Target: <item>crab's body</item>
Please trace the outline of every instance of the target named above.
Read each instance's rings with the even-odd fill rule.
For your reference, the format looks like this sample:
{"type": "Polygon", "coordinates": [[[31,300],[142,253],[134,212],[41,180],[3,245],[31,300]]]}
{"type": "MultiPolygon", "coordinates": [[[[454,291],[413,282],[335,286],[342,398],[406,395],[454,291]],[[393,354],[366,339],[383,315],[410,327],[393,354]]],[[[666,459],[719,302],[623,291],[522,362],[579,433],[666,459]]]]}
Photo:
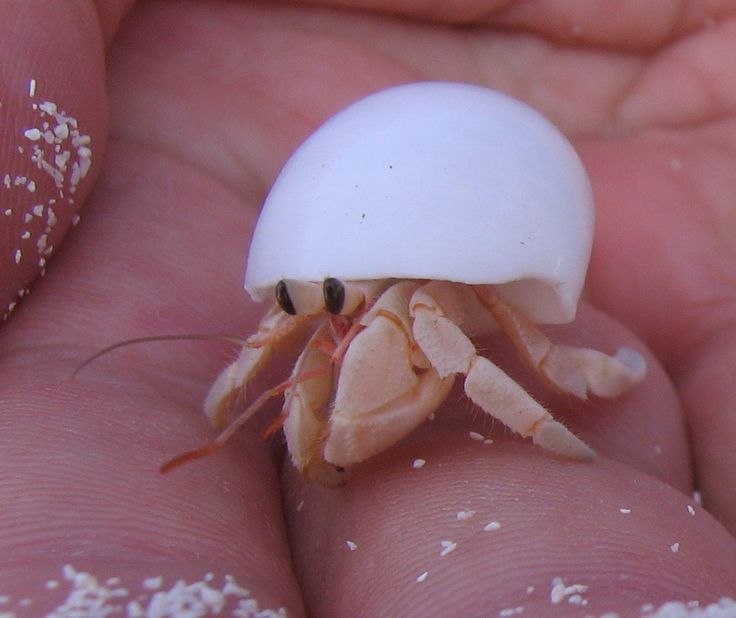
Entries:
{"type": "MultiPolygon", "coordinates": [[[[552,344],[523,314],[504,301],[490,285],[473,286],[443,281],[394,280],[362,282],[349,290],[358,303],[347,315],[331,314],[321,307],[308,314],[292,315],[275,306],[245,346],[239,359],[224,371],[212,389],[206,403],[206,412],[216,425],[224,423],[233,398],[264,363],[285,334],[307,322],[314,332],[298,357],[285,394],[284,429],[293,463],[305,477],[330,485],[340,483],[345,469],[382,451],[400,440],[440,407],[458,375],[463,376],[465,393],[476,405],[520,435],[531,437],[537,444],[560,455],[578,459],[591,459],[593,450],[568,430],[489,359],[478,354],[472,339],[501,328],[507,332],[524,358],[552,388],[586,399],[588,393],[613,398],[641,381],[646,367],[638,353],[623,348],[614,358],[596,351],[552,344]]],[[[317,297],[318,285],[291,284],[300,295],[317,297]]],[[[307,305],[315,309],[319,301],[307,300],[307,305]]]]}
{"type": "Polygon", "coordinates": [[[593,227],[592,190],[582,164],[566,138],[535,110],[500,93],[464,84],[428,83],[395,87],[367,97],[334,116],[305,141],[286,163],[266,200],[252,240],[244,286],[256,301],[275,295],[277,302],[235,361],[215,382],[204,406],[214,424],[225,424],[232,401],[289,331],[304,326],[311,328],[309,342],[297,357],[285,390],[284,431],[294,464],[305,476],[329,485],[340,481],[344,469],[388,448],[422,422],[443,403],[457,375],[463,377],[466,395],[488,414],[552,452],[579,459],[591,458],[593,451],[552,416],[489,359],[479,355],[472,340],[499,327],[507,333],[524,358],[549,386],[578,397],[618,395],[642,380],[647,366],[639,353],[624,349],[612,357],[593,350],[553,345],[535,325],[568,322],[574,318],[591,250],[593,227]]]}

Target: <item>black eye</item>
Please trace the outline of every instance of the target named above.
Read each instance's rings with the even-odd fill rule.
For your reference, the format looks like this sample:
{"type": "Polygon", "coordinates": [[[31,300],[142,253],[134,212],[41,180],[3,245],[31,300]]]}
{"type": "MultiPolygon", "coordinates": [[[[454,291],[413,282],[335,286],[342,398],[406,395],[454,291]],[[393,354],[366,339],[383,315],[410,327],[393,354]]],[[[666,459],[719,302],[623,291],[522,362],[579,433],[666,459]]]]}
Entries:
{"type": "Polygon", "coordinates": [[[323,293],[326,310],[333,314],[339,314],[342,310],[345,300],[345,288],[343,284],[340,280],[333,278],[328,278],[324,280],[323,287],[323,293]]]}
{"type": "Polygon", "coordinates": [[[276,300],[282,310],[288,314],[295,315],[296,311],[288,292],[285,282],[282,280],[277,283],[275,291],[276,300]]]}

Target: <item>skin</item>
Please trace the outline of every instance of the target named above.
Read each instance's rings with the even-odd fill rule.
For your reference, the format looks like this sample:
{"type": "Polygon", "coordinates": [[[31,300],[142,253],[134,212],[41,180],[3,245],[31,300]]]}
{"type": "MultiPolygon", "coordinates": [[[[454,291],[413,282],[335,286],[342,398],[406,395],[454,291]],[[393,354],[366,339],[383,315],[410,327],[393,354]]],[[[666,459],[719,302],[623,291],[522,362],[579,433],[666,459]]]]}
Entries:
{"type": "MultiPolygon", "coordinates": [[[[67,562],[102,579],[118,575],[134,593],[143,577],[198,580],[207,572],[234,575],[264,607],[285,607],[293,616],[488,615],[523,604],[528,615],[633,614],[644,603],[736,596],[736,384],[732,375],[736,360],[736,73],[736,3],[623,1],[557,0],[526,2],[347,0],[330,5],[172,2],[53,2],[10,0],[0,21],[0,122],[0,174],[26,172],[40,181],[35,195],[0,188],[2,244],[2,308],[26,285],[33,289],[0,330],[0,594],[12,595],[8,608],[23,615],[17,599],[33,598],[33,616],[60,603],[65,593],[43,588],[67,562]],[[513,437],[454,394],[431,421],[396,447],[355,469],[350,484],[336,491],[306,484],[293,472],[278,439],[263,442],[258,435],[278,411],[277,401],[218,454],[161,477],[156,470],[161,461],[211,440],[214,434],[197,411],[207,385],[233,353],[216,343],[160,343],[119,351],[70,381],[72,367],[109,342],[163,333],[249,333],[264,311],[242,292],[243,256],[263,196],[290,151],[326,117],[363,95],[391,84],[428,79],[467,81],[500,89],[537,107],[570,136],[591,175],[597,202],[597,230],[585,304],[575,324],[547,330],[557,340],[613,351],[625,344],[647,353],[651,371],[639,389],[616,401],[580,404],[550,395],[521,367],[501,337],[484,340],[480,345],[601,454],[592,464],[563,461],[513,437]],[[37,79],[39,95],[64,107],[92,137],[93,169],[78,189],[75,206],[60,208],[52,239],[57,250],[42,280],[34,260],[12,261],[29,207],[54,195],[54,187],[16,147],[32,120],[27,93],[30,78],[37,79]],[[549,601],[552,578],[588,585],[586,608],[549,601]],[[495,439],[491,446],[469,440],[471,429],[495,439]],[[457,542],[457,550],[441,558],[441,539],[457,542]],[[702,491],[705,511],[690,498],[695,487],[702,491]],[[69,231],[75,208],[82,211],[82,223],[69,231]],[[470,509],[475,517],[458,522],[456,512],[470,509]],[[483,532],[489,521],[500,521],[501,530],[483,532]]],[[[252,393],[280,381],[289,369],[284,358],[255,383],[252,393]]]]}

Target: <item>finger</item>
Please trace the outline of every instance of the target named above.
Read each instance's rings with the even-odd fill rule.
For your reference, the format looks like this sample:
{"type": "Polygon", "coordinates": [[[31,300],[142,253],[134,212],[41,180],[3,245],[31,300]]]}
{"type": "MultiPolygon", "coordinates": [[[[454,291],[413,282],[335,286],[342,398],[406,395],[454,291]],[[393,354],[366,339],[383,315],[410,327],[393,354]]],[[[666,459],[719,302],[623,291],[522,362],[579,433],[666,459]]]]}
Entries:
{"type": "Polygon", "coordinates": [[[555,459],[528,445],[469,443],[464,432],[444,433],[418,431],[406,444],[363,467],[343,489],[326,489],[294,483],[286,498],[297,571],[303,582],[308,612],[319,616],[426,615],[530,615],[541,616],[602,615],[608,612],[638,616],[641,605],[676,600],[714,602],[733,587],[736,543],[714,519],[684,495],[638,471],[602,458],[589,465],[555,459]],[[417,470],[412,464],[418,457],[427,462],[417,470]]]}
{"type": "Polygon", "coordinates": [[[511,3],[499,17],[499,23],[507,27],[526,29],[562,43],[614,48],[621,50],[644,52],[651,51],[694,32],[716,28],[734,15],[734,7],[725,5],[715,6],[711,3],[700,1],[692,2],[685,6],[673,0],[646,4],[630,0],[619,3],[614,13],[603,1],[567,0],[558,3],[553,0],[539,0],[532,3],[511,3]]]}
{"type": "MultiPolygon", "coordinates": [[[[136,12],[142,24],[115,42],[123,49],[132,48],[157,61],[141,67],[133,53],[111,58],[116,76],[110,81],[111,93],[121,102],[120,111],[112,110],[115,122],[132,139],[146,144],[154,137],[173,149],[198,138],[198,119],[219,111],[207,126],[221,147],[202,146],[190,155],[204,168],[216,167],[235,187],[244,181],[240,162],[251,160],[256,179],[265,191],[292,150],[320,123],[346,105],[383,87],[419,80],[446,80],[484,84],[530,103],[569,135],[617,135],[633,129],[702,121],[733,108],[732,88],[720,72],[731,47],[731,19],[703,31],[689,32],[655,55],[622,54],[616,49],[560,44],[552,37],[531,36],[527,28],[454,28],[439,24],[318,7],[279,6],[278,11],[259,5],[230,5],[218,14],[223,22],[239,24],[237,30],[218,32],[221,41],[239,45],[244,59],[268,58],[269,71],[256,61],[230,63],[193,54],[182,55],[176,45],[163,45],[162,32],[174,43],[183,30],[202,40],[211,40],[212,30],[206,27],[205,5],[192,5],[187,12],[172,15],[164,5],[146,5],[136,12]],[[225,72],[227,81],[187,102],[186,113],[130,114],[131,110],[176,109],[183,100],[173,94],[200,88],[190,77],[202,71],[225,72]],[[131,83],[139,70],[149,73],[148,88],[140,98],[131,83]],[[701,73],[713,84],[712,97],[702,97],[701,73]],[[239,123],[230,122],[234,109],[238,109],[239,123]],[[281,37],[290,39],[291,46],[279,45],[281,37]],[[682,71],[683,64],[696,70],[682,71]]],[[[591,11],[590,20],[606,26],[612,19],[591,11]]],[[[543,21],[547,13],[540,13],[537,22],[543,21]]]]}
{"type": "Polygon", "coordinates": [[[718,22],[733,16],[734,8],[726,4],[718,5],[703,1],[690,2],[683,10],[682,4],[674,0],[646,4],[630,0],[619,2],[614,13],[603,0],[538,0],[534,2],[518,3],[501,1],[487,2],[475,0],[436,4],[429,4],[412,0],[334,0],[332,5],[415,17],[453,24],[486,24],[538,34],[561,43],[610,47],[632,51],[648,51],[694,30],[717,27],[718,22]]]}
{"type": "Polygon", "coordinates": [[[63,3],[20,0],[3,3],[3,17],[0,21],[0,72],[2,84],[0,95],[0,124],[4,127],[0,139],[0,271],[0,315],[7,319],[20,300],[27,295],[34,280],[45,271],[48,262],[77,218],[103,159],[107,117],[107,104],[104,88],[104,43],[99,18],[112,30],[127,2],[107,2],[98,14],[93,2],[78,2],[73,11],[63,3]]]}
{"type": "MultiPolygon", "coordinates": [[[[559,419],[600,453],[593,464],[565,461],[511,435],[508,430],[472,409],[458,387],[438,411],[436,417],[390,450],[357,466],[346,487],[329,491],[306,485],[288,468],[285,475],[289,527],[308,610],[316,615],[370,615],[456,611],[464,615],[497,615],[501,610],[524,605],[533,615],[562,615],[570,609],[550,607],[551,580],[557,577],[595,589],[595,608],[603,611],[623,611],[665,598],[665,590],[658,590],[645,562],[667,558],[674,543],[702,546],[697,525],[686,529],[691,478],[687,441],[682,414],[669,379],[650,355],[646,380],[629,394],[610,401],[580,402],[550,394],[516,357],[511,345],[499,336],[480,341],[480,350],[504,368],[559,419]],[[610,572],[632,580],[623,605],[618,598],[610,572]],[[501,545],[484,526],[498,520],[508,536],[501,545]],[[459,511],[475,511],[471,521],[457,521],[459,511]],[[353,592],[365,588],[362,577],[371,581],[370,593],[363,596],[353,592]],[[632,558],[634,550],[648,555],[644,563],[632,558]],[[336,581],[326,595],[320,581],[336,581]],[[659,517],[670,519],[652,536],[659,517]],[[457,542],[457,553],[439,555],[457,542]],[[638,515],[626,520],[620,508],[638,515]],[[529,586],[536,588],[536,595],[524,594],[529,586]],[[366,576],[365,564],[377,567],[366,576]]],[[[592,308],[583,306],[574,325],[546,329],[553,340],[613,352],[622,345],[643,349],[632,335],[592,308]]],[[[689,553],[692,563],[674,561],[656,575],[684,580],[708,555],[689,553]]],[[[714,546],[729,537],[705,514],[706,546],[714,546]]],[[[704,577],[685,589],[707,595],[719,589],[704,577]]]]}
{"type": "MultiPolygon", "coordinates": [[[[733,447],[736,426],[731,411],[736,403],[731,371],[736,353],[736,335],[732,321],[736,304],[736,261],[732,250],[734,209],[725,206],[736,198],[730,174],[733,164],[732,157],[705,136],[697,150],[675,139],[670,147],[640,145],[624,150],[615,145],[585,148],[586,160],[593,175],[598,199],[598,230],[589,279],[594,301],[627,322],[650,344],[673,378],[687,411],[699,484],[707,507],[731,530],[736,530],[736,499],[730,489],[736,481],[736,451],[733,447]]],[[[718,140],[727,140],[732,133],[724,128],[718,140]]]]}
{"type": "Polygon", "coordinates": [[[214,438],[201,413],[200,404],[210,380],[224,363],[222,350],[191,343],[132,348],[100,361],[69,382],[72,368],[103,343],[135,335],[166,332],[237,331],[252,309],[241,290],[242,250],[251,220],[238,197],[189,167],[136,146],[119,146],[111,150],[87,217],[33,297],[4,335],[0,388],[3,404],[0,467],[10,473],[0,485],[0,503],[14,505],[0,529],[0,578],[8,595],[30,594],[29,571],[43,580],[56,578],[66,562],[99,578],[148,576],[199,579],[206,573],[235,576],[263,606],[286,607],[294,616],[301,613],[299,590],[290,574],[289,555],[281,519],[280,494],[271,444],[261,442],[255,426],[244,432],[225,452],[162,477],[157,470],[162,461],[214,438]]]}
{"type": "Polygon", "coordinates": [[[587,442],[602,456],[621,462],[648,473],[686,493],[692,492],[691,459],[684,413],[670,379],[656,358],[630,332],[593,307],[581,302],[575,321],[567,325],[543,327],[552,342],[578,347],[591,348],[612,355],[622,347],[628,347],[644,353],[647,363],[647,373],[642,383],[616,398],[609,399],[593,397],[590,401],[581,401],[571,396],[556,394],[544,386],[540,380],[520,359],[506,337],[498,336],[490,341],[484,353],[494,359],[501,358],[505,369],[530,393],[587,442]]]}

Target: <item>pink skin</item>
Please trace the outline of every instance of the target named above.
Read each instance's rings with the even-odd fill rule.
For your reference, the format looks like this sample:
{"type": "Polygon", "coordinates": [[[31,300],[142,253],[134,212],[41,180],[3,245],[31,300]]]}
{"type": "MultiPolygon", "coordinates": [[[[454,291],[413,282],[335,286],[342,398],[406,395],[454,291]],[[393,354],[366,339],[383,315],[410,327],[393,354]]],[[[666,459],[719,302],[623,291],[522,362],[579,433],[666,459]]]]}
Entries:
{"type": "MultiPolygon", "coordinates": [[[[729,1],[707,17],[697,1],[622,2],[574,1],[428,3],[386,0],[340,1],[365,13],[297,4],[77,2],[73,12],[64,3],[6,2],[0,25],[3,124],[0,174],[35,170],[14,148],[28,120],[27,81],[36,78],[40,95],[63,106],[93,138],[93,169],[76,194],[84,209],[81,225],[68,235],[44,279],[37,279],[32,261],[16,269],[11,257],[29,201],[12,202],[1,185],[1,229],[2,307],[27,284],[34,288],[1,330],[0,371],[0,594],[34,598],[34,616],[61,601],[42,587],[67,562],[103,578],[117,574],[132,590],[144,576],[198,579],[208,571],[233,574],[266,607],[285,607],[295,616],[494,614],[523,604],[528,615],[560,616],[617,611],[627,616],[643,603],[736,596],[736,380],[736,254],[736,117],[736,10],[729,1]],[[198,332],[248,333],[264,312],[241,291],[242,257],[264,193],[288,154],[317,124],[349,102],[383,86],[419,79],[450,79],[487,84],[528,101],[560,125],[574,140],[592,177],[598,205],[597,235],[589,277],[589,302],[574,325],[549,330],[555,338],[612,351],[624,343],[649,351],[650,375],[637,391],[614,402],[583,405],[550,395],[522,371],[519,379],[602,454],[592,465],[563,461],[515,439],[454,394],[431,422],[396,447],[355,469],[350,484],[336,491],[304,484],[284,458],[278,442],[262,443],[257,435],[279,409],[275,404],[218,454],[161,477],[158,464],[215,436],[197,410],[208,384],[228,357],[217,343],[160,343],[119,352],[69,382],[70,370],[88,354],[115,340],[150,334],[198,332]],[[586,608],[549,603],[550,581],[588,584],[586,608]],[[686,511],[697,485],[709,510],[686,511]],[[491,446],[469,440],[470,429],[495,437],[491,446]],[[441,539],[458,542],[455,552],[440,558],[441,539]],[[474,518],[458,523],[456,512],[475,509],[474,518]],[[482,529],[494,519],[503,525],[493,533],[482,529]],[[417,471],[410,464],[419,456],[428,463],[417,471]],[[448,22],[475,24],[472,28],[451,29],[448,22]]],[[[519,367],[501,338],[480,342],[500,365],[519,367]]],[[[54,244],[59,247],[74,210],[59,208],[54,244]]],[[[279,382],[288,371],[283,363],[262,378],[260,388],[279,382]]],[[[49,196],[53,186],[42,185],[30,201],[49,196]]]]}

